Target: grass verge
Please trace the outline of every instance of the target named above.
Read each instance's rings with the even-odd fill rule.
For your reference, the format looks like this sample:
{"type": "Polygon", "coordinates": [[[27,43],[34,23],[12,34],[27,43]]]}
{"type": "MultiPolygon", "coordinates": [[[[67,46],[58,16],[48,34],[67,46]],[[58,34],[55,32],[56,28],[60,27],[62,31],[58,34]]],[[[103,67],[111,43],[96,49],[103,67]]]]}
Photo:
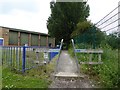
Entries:
{"type": "Polygon", "coordinates": [[[19,73],[13,70],[12,71],[8,68],[3,68],[2,73],[2,88],[48,88],[49,84],[50,86],[51,81],[50,76],[52,72],[53,74],[54,70],[55,64],[57,57],[55,57],[49,64],[42,66],[36,67],[38,68],[34,68],[25,72],[24,74],[19,73]]]}

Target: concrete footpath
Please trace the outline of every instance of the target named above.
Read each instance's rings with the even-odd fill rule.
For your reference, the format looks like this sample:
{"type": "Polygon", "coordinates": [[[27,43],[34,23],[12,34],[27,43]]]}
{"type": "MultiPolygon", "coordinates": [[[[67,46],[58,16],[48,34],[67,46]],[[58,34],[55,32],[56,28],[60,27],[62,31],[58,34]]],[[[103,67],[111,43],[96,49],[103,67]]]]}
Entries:
{"type": "Polygon", "coordinates": [[[57,70],[57,74],[54,76],[65,77],[78,77],[78,70],[77,65],[74,59],[71,58],[67,51],[62,51],[58,62],[57,70]]]}
{"type": "Polygon", "coordinates": [[[95,88],[95,85],[90,81],[92,80],[89,80],[86,76],[82,77],[79,77],[78,69],[76,63],[75,63],[76,61],[72,58],[70,56],[67,51],[62,51],[60,56],[57,68],[57,73],[54,75],[53,76],[52,84],[48,87],[51,88],[95,88]]]}

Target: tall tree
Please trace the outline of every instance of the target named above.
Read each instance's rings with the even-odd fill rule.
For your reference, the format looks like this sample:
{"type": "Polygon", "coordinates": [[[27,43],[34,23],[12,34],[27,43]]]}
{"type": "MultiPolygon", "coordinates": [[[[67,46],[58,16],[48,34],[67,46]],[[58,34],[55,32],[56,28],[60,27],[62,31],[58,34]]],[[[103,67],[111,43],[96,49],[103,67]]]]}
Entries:
{"type": "Polygon", "coordinates": [[[51,2],[50,5],[51,11],[51,15],[48,19],[47,24],[48,32],[51,36],[55,37],[57,42],[61,40],[63,38],[65,43],[68,45],[70,40],[71,33],[75,30],[76,24],[81,21],[81,22],[87,20],[86,18],[89,16],[89,5],[88,5],[84,2],[51,2]]]}
{"type": "Polygon", "coordinates": [[[114,49],[120,49],[120,40],[119,33],[118,32],[114,32],[110,34],[109,34],[106,39],[107,39],[107,43],[114,49]]]}
{"type": "Polygon", "coordinates": [[[82,21],[84,22],[79,22],[76,27],[72,34],[71,33],[71,37],[75,39],[76,43],[78,44],[82,43],[92,45],[93,48],[96,48],[96,46],[99,46],[104,39],[105,39],[104,34],[101,30],[100,32],[100,29],[95,26],[94,24],[89,21],[82,21]]]}

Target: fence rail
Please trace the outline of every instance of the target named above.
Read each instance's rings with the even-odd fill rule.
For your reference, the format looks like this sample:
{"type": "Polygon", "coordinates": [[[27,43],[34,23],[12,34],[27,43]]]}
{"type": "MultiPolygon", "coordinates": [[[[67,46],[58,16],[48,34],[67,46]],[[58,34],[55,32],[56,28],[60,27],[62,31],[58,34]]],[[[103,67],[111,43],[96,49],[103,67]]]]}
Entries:
{"type": "Polygon", "coordinates": [[[50,62],[54,56],[55,56],[60,52],[60,48],[49,48],[45,47],[33,46],[2,46],[2,65],[4,66],[8,66],[6,67],[12,68],[18,71],[20,71],[24,73],[27,70],[43,65],[45,65],[45,64],[50,62]]]}
{"type": "Polygon", "coordinates": [[[101,62],[101,55],[103,52],[103,50],[99,49],[76,49],[73,38],[72,41],[72,43],[74,51],[75,59],[76,57],[76,62],[77,66],[79,66],[78,63],[79,65],[78,58],[79,55],[77,55],[77,53],[80,54],[83,54],[81,53],[85,54],[89,54],[89,61],[81,61],[80,59],[80,64],[102,64],[104,62],[101,62]],[[94,55],[98,55],[98,61],[92,61],[93,57],[93,55],[96,56],[94,55]]]}

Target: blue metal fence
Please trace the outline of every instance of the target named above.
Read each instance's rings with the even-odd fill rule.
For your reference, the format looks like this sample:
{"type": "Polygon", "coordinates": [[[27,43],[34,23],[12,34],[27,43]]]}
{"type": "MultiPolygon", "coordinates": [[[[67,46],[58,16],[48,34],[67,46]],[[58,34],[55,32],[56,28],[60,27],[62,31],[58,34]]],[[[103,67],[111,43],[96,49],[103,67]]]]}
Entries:
{"type": "Polygon", "coordinates": [[[55,49],[57,48],[51,49],[46,47],[32,46],[2,46],[2,65],[6,66],[10,68],[16,69],[18,71],[22,71],[24,73],[26,70],[30,70],[28,69],[34,68],[38,66],[44,65],[49,62],[52,61],[50,60],[54,58],[54,56],[56,56],[60,51],[60,49],[55,49]]]}
{"type": "Polygon", "coordinates": [[[20,67],[22,64],[22,59],[23,53],[22,55],[23,51],[22,53],[23,49],[22,51],[23,47],[19,47],[15,46],[17,47],[12,46],[6,47],[8,46],[3,46],[2,49],[2,63],[4,66],[8,66],[12,68],[13,67],[18,70],[22,69],[20,67]]]}

